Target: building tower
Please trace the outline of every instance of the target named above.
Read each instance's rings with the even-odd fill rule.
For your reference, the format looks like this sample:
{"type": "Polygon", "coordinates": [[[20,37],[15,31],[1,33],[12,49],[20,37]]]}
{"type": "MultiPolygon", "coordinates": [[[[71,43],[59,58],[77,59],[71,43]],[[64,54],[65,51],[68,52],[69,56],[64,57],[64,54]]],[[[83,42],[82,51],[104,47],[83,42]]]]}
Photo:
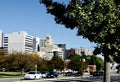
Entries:
{"type": "Polygon", "coordinates": [[[10,34],[6,34],[4,37],[4,49],[8,51],[8,53],[17,52],[33,52],[33,38],[34,40],[33,36],[27,34],[26,32],[22,31],[21,32],[17,32],[10,34]]]}
{"type": "Polygon", "coordinates": [[[62,48],[63,54],[63,60],[67,59],[66,58],[66,44],[57,44],[58,47],[62,48]]]}

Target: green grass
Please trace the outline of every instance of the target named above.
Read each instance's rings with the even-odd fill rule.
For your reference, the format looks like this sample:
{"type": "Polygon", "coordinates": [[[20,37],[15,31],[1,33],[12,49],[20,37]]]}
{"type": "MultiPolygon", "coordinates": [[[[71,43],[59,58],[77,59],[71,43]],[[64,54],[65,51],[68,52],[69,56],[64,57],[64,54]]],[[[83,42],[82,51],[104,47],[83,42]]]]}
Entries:
{"type": "Polygon", "coordinates": [[[0,72],[0,78],[13,78],[18,77],[22,77],[21,72],[0,72]]]}

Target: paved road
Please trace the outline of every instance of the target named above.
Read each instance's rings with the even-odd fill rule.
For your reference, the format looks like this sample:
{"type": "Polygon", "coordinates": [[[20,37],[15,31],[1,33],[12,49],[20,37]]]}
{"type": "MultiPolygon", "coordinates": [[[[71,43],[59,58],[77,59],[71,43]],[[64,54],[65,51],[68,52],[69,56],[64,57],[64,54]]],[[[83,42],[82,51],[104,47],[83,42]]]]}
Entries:
{"type": "MultiPolygon", "coordinates": [[[[86,75],[83,76],[85,77],[65,77],[61,76],[58,78],[49,78],[37,80],[26,80],[19,78],[6,78],[0,79],[0,82],[103,82],[103,77],[90,77],[90,76],[86,74],[86,75]]],[[[120,82],[120,74],[112,74],[111,77],[111,82],[120,82]]]]}
{"type": "MultiPolygon", "coordinates": [[[[82,77],[80,77],[78,78],[78,77],[62,77],[62,76],[58,78],[46,78],[44,79],[43,77],[42,79],[39,80],[25,80],[20,78],[3,78],[3,79],[0,79],[0,82],[78,82],[79,79],[79,82],[81,82],[81,79],[80,78],[82,78],[82,77]]],[[[86,82],[85,80],[84,82],[86,82]]],[[[83,82],[83,81],[82,81],[83,82]]]]}

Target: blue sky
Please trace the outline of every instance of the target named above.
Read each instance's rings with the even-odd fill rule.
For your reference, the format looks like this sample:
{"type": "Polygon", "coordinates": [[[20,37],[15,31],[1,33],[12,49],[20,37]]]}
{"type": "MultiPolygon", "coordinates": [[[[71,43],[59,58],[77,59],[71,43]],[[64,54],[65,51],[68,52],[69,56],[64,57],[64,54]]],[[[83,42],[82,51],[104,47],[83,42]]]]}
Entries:
{"type": "MultiPolygon", "coordinates": [[[[68,49],[71,48],[78,48],[82,47],[87,48],[91,50],[93,50],[94,45],[87,40],[88,39],[83,39],[82,37],[78,36],[76,36],[76,30],[71,30],[66,28],[62,25],[55,24],[54,17],[49,14],[46,13],[46,11],[45,7],[41,4],[40,5],[39,0],[0,0],[0,28],[3,32],[4,34],[8,34],[14,32],[25,31],[29,34],[33,36],[41,38],[45,38],[47,34],[49,34],[51,35],[53,40],[55,44],[60,44],[58,43],[65,44],[68,49]]],[[[67,0],[55,0],[58,1],[69,1],[67,0]]]]}

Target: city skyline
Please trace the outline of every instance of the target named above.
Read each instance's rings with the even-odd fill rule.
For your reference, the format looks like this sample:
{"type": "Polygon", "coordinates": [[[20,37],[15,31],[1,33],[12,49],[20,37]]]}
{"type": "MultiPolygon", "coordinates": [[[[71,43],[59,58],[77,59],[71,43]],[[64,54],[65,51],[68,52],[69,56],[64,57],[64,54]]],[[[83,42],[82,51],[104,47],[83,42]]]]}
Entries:
{"type": "MultiPolygon", "coordinates": [[[[84,39],[80,36],[76,36],[77,30],[71,30],[66,28],[62,25],[55,24],[54,17],[46,13],[46,9],[45,9],[44,5],[40,4],[39,1],[40,0],[1,0],[0,7],[1,14],[0,15],[0,30],[2,30],[4,34],[7,34],[15,32],[24,31],[25,31],[31,35],[42,38],[46,37],[47,34],[50,34],[52,36],[54,43],[61,44],[66,44],[66,47],[69,48],[78,48],[82,47],[90,49],[92,51],[94,48],[94,44],[90,42],[86,39],[84,39]]],[[[66,1],[68,0],[63,0],[66,1]]]]}

